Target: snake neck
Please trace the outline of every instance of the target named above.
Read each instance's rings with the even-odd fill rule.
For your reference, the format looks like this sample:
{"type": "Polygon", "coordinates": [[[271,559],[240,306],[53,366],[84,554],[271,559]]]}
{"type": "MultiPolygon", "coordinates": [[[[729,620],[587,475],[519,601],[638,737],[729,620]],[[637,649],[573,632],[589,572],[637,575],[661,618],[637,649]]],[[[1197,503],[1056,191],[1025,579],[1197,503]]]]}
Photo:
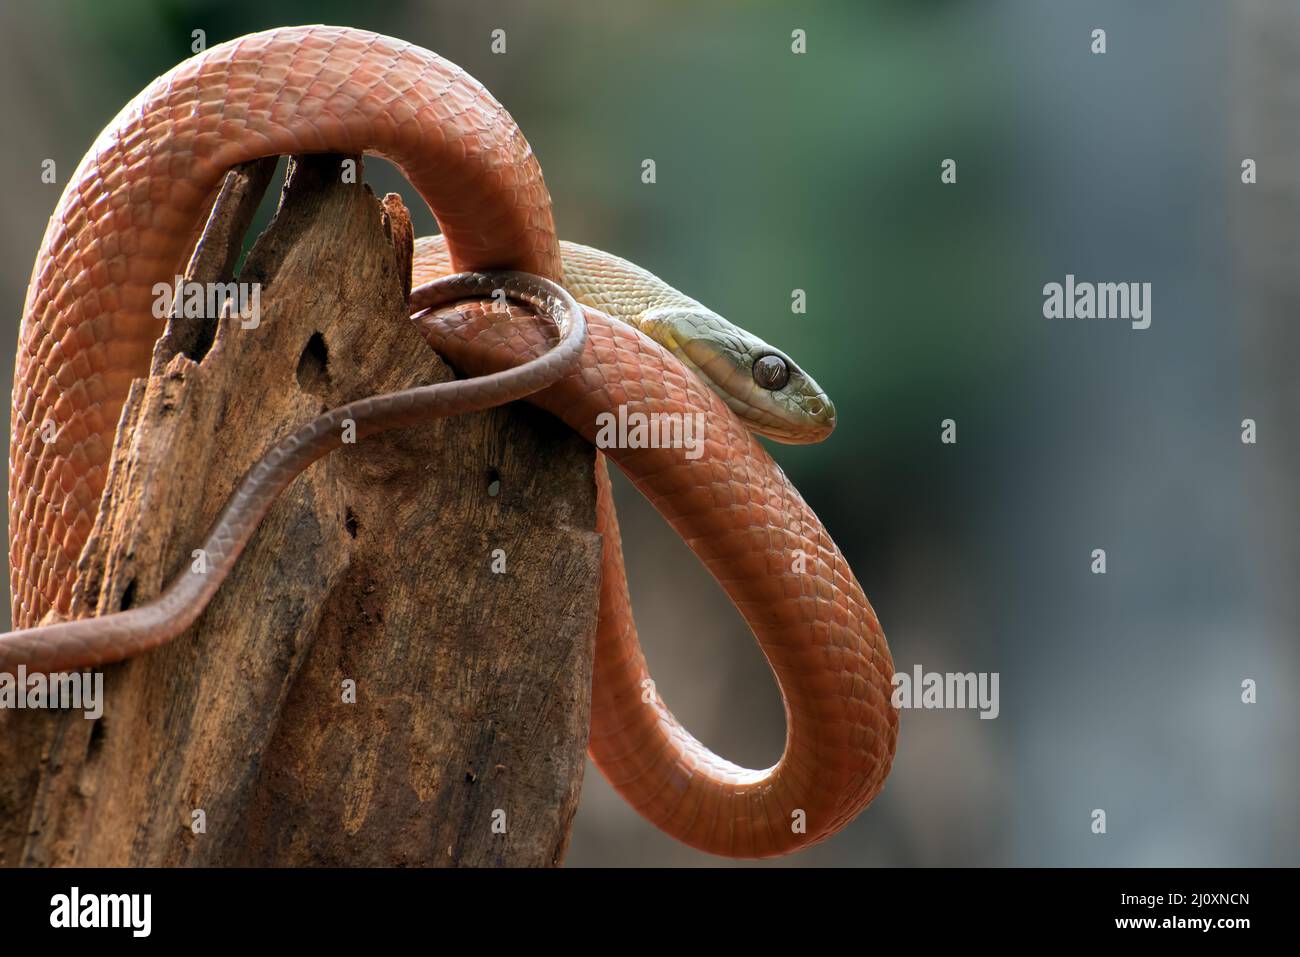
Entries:
{"type": "Polygon", "coordinates": [[[725,324],[725,320],[697,301],[676,289],[651,272],[612,254],[577,243],[561,241],[561,249],[566,286],[580,302],[634,327],[672,349],[672,345],[659,339],[650,317],[659,311],[679,310],[716,318],[718,324],[725,324]]]}
{"type": "MultiPolygon", "coordinates": [[[[565,286],[580,303],[632,327],[669,350],[683,365],[715,391],[753,432],[786,443],[821,442],[835,426],[835,408],[824,391],[790,356],[671,286],[650,271],[610,253],[577,243],[560,241],[565,286]],[[755,383],[753,364],[764,356],[778,357],[788,376],[785,385],[769,392],[755,383]]],[[[452,270],[444,240],[437,236],[416,240],[416,263],[419,281],[427,281],[452,270]]]]}

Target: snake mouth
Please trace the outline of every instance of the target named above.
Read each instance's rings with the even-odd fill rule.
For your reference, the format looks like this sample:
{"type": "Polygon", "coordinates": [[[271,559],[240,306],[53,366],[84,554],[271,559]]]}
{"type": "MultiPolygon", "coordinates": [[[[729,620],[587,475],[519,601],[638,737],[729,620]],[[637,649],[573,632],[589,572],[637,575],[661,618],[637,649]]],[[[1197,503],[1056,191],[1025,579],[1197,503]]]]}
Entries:
{"type": "Polygon", "coordinates": [[[824,394],[809,400],[806,407],[808,424],[798,434],[784,440],[790,444],[812,444],[825,440],[834,430],[837,423],[837,413],[831,400],[824,394]]]}
{"type": "Polygon", "coordinates": [[[826,439],[833,431],[837,422],[835,408],[828,398],[810,400],[807,407],[807,415],[795,423],[788,425],[775,425],[768,427],[752,426],[752,432],[786,444],[816,444],[826,439]]]}

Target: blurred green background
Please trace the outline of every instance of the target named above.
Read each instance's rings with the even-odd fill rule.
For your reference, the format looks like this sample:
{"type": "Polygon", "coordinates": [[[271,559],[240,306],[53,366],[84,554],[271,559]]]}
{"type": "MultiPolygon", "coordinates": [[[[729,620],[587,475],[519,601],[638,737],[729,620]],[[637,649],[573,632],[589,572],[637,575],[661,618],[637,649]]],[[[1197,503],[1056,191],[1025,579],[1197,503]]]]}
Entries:
{"type": "MultiPolygon", "coordinates": [[[[543,164],[561,235],[630,258],[796,357],[833,396],[841,425],[820,447],[770,447],[847,555],[886,628],[898,669],[1000,672],[1001,716],[984,722],[971,712],[904,712],[896,766],[881,798],[837,838],[776,865],[1243,865],[1300,863],[1297,817],[1299,651],[1296,391],[1293,258],[1300,201],[1296,99],[1300,16],[1285,3],[824,3],[296,2],[56,2],[0,10],[0,98],[7,129],[1,284],[13,344],[31,263],[61,187],[39,184],[40,160],[57,159],[61,184],[104,124],[148,81],[190,54],[191,30],[205,29],[209,45],[269,26],[327,21],[386,32],[442,53],[483,82],[517,119],[543,164]],[[1042,319],[1042,286],[1071,272],[1081,279],[1153,283],[1153,327],[1042,319]],[[1258,160],[1261,184],[1240,184],[1243,156],[1258,160]],[[1240,444],[1240,420],[1260,421],[1258,446],[1240,444]],[[1259,704],[1240,704],[1242,679],[1260,681],[1259,704]],[[1089,574],[1090,552],[1107,548],[1109,574],[1089,574]],[[1091,809],[1108,809],[1109,834],[1089,832],[1091,809]],[[957,446],[939,443],[941,419],[957,420],[957,446]],[[791,315],[792,289],[807,290],[808,314],[791,315]],[[1107,29],[1108,53],[1090,53],[1090,32],[1107,29]],[[939,182],[943,159],[957,160],[957,184],[939,182]],[[790,53],[792,29],[807,31],[807,54],[790,53]],[[640,182],[642,159],[657,161],[657,183],[640,182]],[[490,52],[494,28],[507,31],[507,54],[490,52]]],[[[777,760],[785,730],[771,673],[725,597],[649,507],[624,485],[619,490],[633,599],[650,663],[670,707],[713,750],[755,768],[777,760]]],[[[641,821],[589,767],[569,864],[726,864],[677,844],[641,821]]],[[[366,170],[377,191],[402,191],[423,235],[436,224],[398,173],[375,159],[366,170]]]]}

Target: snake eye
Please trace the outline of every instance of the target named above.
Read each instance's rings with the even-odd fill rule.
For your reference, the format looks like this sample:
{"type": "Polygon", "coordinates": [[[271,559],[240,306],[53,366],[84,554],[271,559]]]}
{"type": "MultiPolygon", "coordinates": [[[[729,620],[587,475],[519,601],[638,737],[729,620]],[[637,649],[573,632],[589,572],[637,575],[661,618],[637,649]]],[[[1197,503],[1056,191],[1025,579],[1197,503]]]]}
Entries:
{"type": "Polygon", "coordinates": [[[774,391],[782,388],[788,383],[790,376],[790,371],[786,362],[777,355],[764,355],[754,362],[752,373],[755,382],[763,388],[774,391]]]}

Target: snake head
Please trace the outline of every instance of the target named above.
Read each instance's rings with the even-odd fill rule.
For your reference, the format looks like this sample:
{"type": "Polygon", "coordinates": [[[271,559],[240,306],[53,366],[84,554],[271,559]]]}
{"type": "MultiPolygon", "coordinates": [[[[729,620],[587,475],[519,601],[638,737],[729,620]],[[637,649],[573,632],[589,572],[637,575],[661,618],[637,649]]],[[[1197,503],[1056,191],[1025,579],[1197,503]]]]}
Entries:
{"type": "Polygon", "coordinates": [[[788,444],[807,444],[822,441],[835,428],[836,416],[834,405],[820,386],[785,353],[731,324],[703,306],[697,309],[665,308],[647,310],[639,324],[640,330],[666,347],[703,379],[754,432],[788,444]]]}

